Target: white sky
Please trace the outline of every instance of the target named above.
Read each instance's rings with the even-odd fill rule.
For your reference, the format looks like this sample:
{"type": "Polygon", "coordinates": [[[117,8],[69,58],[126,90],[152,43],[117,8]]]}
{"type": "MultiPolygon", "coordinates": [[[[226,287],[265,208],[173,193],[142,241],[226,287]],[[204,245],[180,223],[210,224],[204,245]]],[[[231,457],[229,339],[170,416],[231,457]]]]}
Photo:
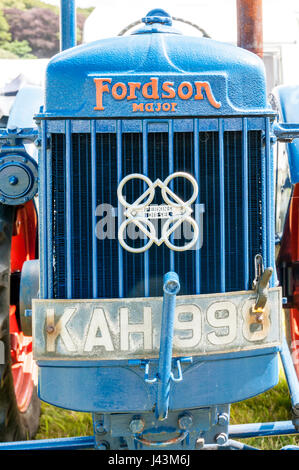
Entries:
{"type": "MultiPolygon", "coordinates": [[[[88,42],[105,37],[115,36],[125,27],[132,22],[141,18],[152,8],[163,8],[173,16],[185,19],[195,23],[206,30],[213,39],[229,42],[236,42],[237,29],[236,6],[236,0],[117,0],[81,0],[81,2],[88,1],[98,6],[86,21],[84,31],[84,40],[88,42]]],[[[270,43],[292,43],[298,40],[299,30],[299,0],[263,0],[263,19],[264,41],[270,43]]],[[[180,25],[174,25],[185,34],[191,34],[180,25]]]]}
{"type": "MultiPolygon", "coordinates": [[[[100,4],[101,0],[76,0],[76,6],[83,8],[92,6],[96,6],[100,4]]],[[[47,3],[58,6],[60,5],[60,0],[43,0],[45,4],[46,3],[47,3]]]]}

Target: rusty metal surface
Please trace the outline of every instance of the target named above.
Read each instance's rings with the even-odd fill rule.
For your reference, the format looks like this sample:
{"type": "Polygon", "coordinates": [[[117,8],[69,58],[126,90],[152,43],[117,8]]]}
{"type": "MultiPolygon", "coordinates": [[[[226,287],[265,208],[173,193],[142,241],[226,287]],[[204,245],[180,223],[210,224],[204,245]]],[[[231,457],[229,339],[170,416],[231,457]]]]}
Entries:
{"type": "Polygon", "coordinates": [[[238,36],[237,42],[238,46],[248,50],[256,54],[262,58],[263,56],[263,21],[262,0],[237,0],[237,14],[238,36]]]}
{"type": "MultiPolygon", "coordinates": [[[[156,358],[159,354],[162,302],[162,298],[76,300],[33,300],[34,353],[35,359],[125,360],[139,358],[156,358]]],[[[192,296],[178,296],[176,303],[173,346],[173,356],[212,354],[256,349],[279,345],[281,341],[281,288],[270,288],[269,299],[265,309],[262,322],[257,322],[252,312],[256,299],[254,291],[246,291],[222,294],[215,294],[192,296]]]]}

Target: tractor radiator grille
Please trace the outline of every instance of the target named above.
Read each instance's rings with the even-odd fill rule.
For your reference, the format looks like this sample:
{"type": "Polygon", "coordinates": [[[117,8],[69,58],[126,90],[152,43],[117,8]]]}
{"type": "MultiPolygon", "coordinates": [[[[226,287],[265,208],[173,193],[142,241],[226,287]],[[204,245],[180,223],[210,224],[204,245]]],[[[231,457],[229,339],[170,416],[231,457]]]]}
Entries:
{"type": "MultiPolygon", "coordinates": [[[[45,244],[44,271],[48,273],[48,284],[43,297],[62,298],[104,298],[162,296],[162,277],[171,269],[179,274],[181,285],[180,294],[190,294],[236,291],[250,288],[254,277],[254,255],[262,252],[265,262],[271,263],[270,242],[265,235],[269,222],[267,198],[271,188],[267,188],[267,170],[266,153],[262,141],[262,126],[250,129],[246,118],[242,118],[239,126],[225,125],[224,119],[214,120],[214,124],[201,131],[201,119],[193,120],[192,126],[175,127],[170,123],[151,126],[140,120],[140,127],[130,129],[118,122],[101,130],[100,124],[95,121],[85,122],[82,132],[74,121],[61,121],[61,130],[57,124],[51,133],[51,163],[47,165],[48,192],[43,206],[47,209],[47,220],[50,227],[45,244]],[[146,175],[153,182],[159,179],[163,182],[170,174],[181,171],[187,172],[197,179],[199,191],[197,199],[192,206],[193,216],[201,227],[202,235],[202,247],[186,251],[173,251],[163,243],[159,246],[153,244],[145,253],[132,253],[120,246],[117,236],[121,210],[117,195],[118,184],[127,175],[135,173],[146,175]],[[201,214],[198,207],[205,208],[201,214]]],[[[145,183],[141,180],[127,182],[125,196],[129,202],[135,201],[146,188],[145,183]]],[[[181,199],[186,200],[190,197],[191,185],[182,178],[178,178],[173,181],[171,188],[181,199]]],[[[136,249],[146,242],[138,237],[127,242],[136,249]]],[[[183,227],[179,242],[185,244],[187,237],[183,227]]],[[[154,203],[163,203],[158,193],[154,203]]],[[[266,122],[265,118],[256,121],[266,122]]]]}

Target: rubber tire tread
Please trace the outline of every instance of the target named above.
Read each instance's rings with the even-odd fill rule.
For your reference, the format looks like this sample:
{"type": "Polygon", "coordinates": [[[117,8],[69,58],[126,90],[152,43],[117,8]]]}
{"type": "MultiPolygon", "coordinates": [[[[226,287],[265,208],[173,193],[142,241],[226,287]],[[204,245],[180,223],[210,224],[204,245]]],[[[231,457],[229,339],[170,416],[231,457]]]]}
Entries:
{"type": "Polygon", "coordinates": [[[38,430],[40,417],[40,401],[38,397],[36,386],[34,389],[30,404],[25,412],[20,412],[17,405],[14,388],[11,364],[10,345],[9,322],[10,282],[10,256],[12,233],[15,208],[10,206],[5,206],[0,203],[0,340],[4,343],[5,353],[5,364],[0,364],[0,441],[5,442],[32,439],[38,430]]]}

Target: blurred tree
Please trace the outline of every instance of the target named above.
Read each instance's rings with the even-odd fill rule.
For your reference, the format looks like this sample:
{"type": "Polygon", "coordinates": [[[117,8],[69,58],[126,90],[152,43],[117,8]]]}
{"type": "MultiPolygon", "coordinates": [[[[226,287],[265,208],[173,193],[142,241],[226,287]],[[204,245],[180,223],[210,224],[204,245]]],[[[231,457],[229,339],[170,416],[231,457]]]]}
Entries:
{"type": "MultiPolygon", "coordinates": [[[[11,53],[11,52],[4,49],[0,47],[0,59],[19,59],[19,57],[15,54],[11,53]]],[[[0,126],[1,128],[1,123],[0,126]]]]}
{"type": "MultiPolygon", "coordinates": [[[[0,0],[0,58],[17,58],[15,57],[30,58],[36,57],[41,58],[48,58],[55,54],[59,51],[59,7],[45,3],[40,0],[0,0]]],[[[93,7],[89,8],[77,8],[77,44],[81,44],[82,40],[84,22],[93,10],[93,7]]]]}
{"type": "Polygon", "coordinates": [[[9,25],[1,10],[0,11],[0,47],[5,43],[11,40],[11,35],[9,31],[9,25]]]}
{"type": "MultiPolygon", "coordinates": [[[[0,0],[0,47],[8,51],[15,53],[20,57],[26,58],[30,53],[39,58],[48,58],[59,52],[59,9],[56,7],[52,8],[38,0],[0,0]],[[1,7],[5,7],[3,10],[4,15],[1,16],[1,7]],[[11,4],[11,8],[6,7],[11,4]]],[[[87,17],[93,9],[77,9],[77,42],[79,45],[82,41],[82,34],[84,23],[87,17]]]]}
{"type": "Polygon", "coordinates": [[[2,50],[8,51],[18,58],[29,59],[33,59],[37,57],[32,54],[31,55],[32,50],[28,43],[28,41],[24,40],[20,41],[15,41],[9,42],[7,43],[2,46],[2,50]]]}
{"type": "Polygon", "coordinates": [[[6,8],[17,8],[21,10],[29,9],[34,7],[41,8],[47,8],[57,12],[59,11],[59,8],[49,4],[47,4],[40,0],[0,0],[0,9],[2,10],[6,8]]]}

